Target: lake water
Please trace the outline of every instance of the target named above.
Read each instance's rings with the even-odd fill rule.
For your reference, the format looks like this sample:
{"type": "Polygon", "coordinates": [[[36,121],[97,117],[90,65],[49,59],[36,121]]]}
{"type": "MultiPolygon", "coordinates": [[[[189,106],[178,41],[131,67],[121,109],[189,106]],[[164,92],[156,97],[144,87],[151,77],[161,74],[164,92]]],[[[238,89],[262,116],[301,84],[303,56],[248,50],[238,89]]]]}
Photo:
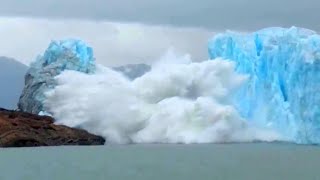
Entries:
{"type": "Polygon", "coordinates": [[[0,180],[102,180],[204,180],[320,180],[320,147],[314,146],[302,146],[290,144],[269,144],[259,143],[257,144],[211,144],[189,145],[119,145],[92,147],[67,147],[33,148],[9,149],[0,149],[0,180]]]}

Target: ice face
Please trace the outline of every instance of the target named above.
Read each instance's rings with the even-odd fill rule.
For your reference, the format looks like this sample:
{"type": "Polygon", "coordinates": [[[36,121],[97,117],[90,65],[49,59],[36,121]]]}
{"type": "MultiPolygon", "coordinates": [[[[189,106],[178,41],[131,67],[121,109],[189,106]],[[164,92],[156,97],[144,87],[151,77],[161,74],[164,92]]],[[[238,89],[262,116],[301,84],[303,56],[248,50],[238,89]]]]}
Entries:
{"type": "Polygon", "coordinates": [[[209,41],[209,53],[211,60],[220,57],[231,60],[236,62],[236,70],[241,73],[250,75],[249,80],[237,94],[234,101],[242,116],[248,120],[263,127],[270,127],[275,129],[290,140],[300,143],[320,143],[320,36],[316,33],[310,30],[293,27],[289,29],[279,28],[270,28],[248,34],[244,34],[232,32],[228,32],[218,35],[209,41]]]}
{"type": "Polygon", "coordinates": [[[38,57],[35,62],[32,63],[25,77],[25,86],[22,94],[20,98],[18,106],[20,110],[28,112],[37,114],[44,110],[43,107],[43,102],[45,98],[44,93],[49,89],[54,88],[55,84],[54,77],[58,75],[65,70],[72,70],[90,74],[95,72],[95,60],[93,56],[93,52],[92,48],[88,47],[83,41],[77,40],[69,39],[71,40],[57,41],[53,41],[45,52],[43,56],[38,57]]]}

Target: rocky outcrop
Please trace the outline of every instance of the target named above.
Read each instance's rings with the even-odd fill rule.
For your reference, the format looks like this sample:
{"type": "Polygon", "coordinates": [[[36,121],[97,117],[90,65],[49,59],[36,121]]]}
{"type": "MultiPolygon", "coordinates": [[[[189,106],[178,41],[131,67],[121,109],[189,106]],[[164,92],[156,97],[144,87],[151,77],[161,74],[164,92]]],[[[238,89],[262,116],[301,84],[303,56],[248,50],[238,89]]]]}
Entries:
{"type": "Polygon", "coordinates": [[[23,147],[46,146],[76,145],[103,145],[105,141],[102,137],[91,134],[84,130],[76,129],[54,124],[54,119],[48,116],[40,116],[28,113],[21,112],[17,111],[11,111],[0,108],[0,147],[23,147]]]}

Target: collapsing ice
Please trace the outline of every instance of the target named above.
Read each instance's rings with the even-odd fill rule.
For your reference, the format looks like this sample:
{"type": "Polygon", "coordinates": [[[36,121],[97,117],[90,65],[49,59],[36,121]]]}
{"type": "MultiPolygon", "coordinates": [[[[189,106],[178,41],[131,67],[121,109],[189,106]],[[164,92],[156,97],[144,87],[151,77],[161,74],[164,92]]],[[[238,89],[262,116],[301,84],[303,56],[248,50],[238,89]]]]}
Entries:
{"type": "Polygon", "coordinates": [[[90,74],[95,72],[95,60],[93,56],[93,52],[92,48],[88,47],[84,42],[77,40],[70,40],[63,41],[55,41],[51,42],[48,48],[45,52],[43,56],[39,56],[36,61],[31,64],[29,69],[25,76],[25,86],[19,101],[18,106],[20,110],[36,114],[40,113],[45,112],[43,105],[43,103],[46,98],[44,94],[47,90],[54,88],[56,84],[54,77],[60,74],[66,70],[73,70],[81,72],[90,74]]]}

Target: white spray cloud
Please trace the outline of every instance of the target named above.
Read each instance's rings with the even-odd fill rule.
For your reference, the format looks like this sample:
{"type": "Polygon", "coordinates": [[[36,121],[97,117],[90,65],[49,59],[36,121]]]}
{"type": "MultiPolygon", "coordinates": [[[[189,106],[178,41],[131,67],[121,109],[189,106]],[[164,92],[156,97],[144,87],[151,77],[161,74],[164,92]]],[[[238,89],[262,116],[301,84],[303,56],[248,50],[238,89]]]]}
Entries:
{"type": "Polygon", "coordinates": [[[200,143],[223,142],[248,142],[256,140],[267,141],[278,140],[279,136],[274,132],[256,128],[241,118],[237,111],[233,106],[231,97],[234,91],[246,80],[246,76],[238,74],[234,71],[234,64],[230,61],[218,59],[213,61],[192,62],[189,56],[178,56],[171,52],[166,55],[158,62],[153,64],[153,69],[143,76],[132,81],[128,80],[122,74],[99,65],[97,74],[90,75],[72,71],[66,71],[57,77],[58,86],[47,94],[45,105],[49,112],[53,114],[58,123],[73,127],[80,127],[97,134],[105,137],[108,143],[200,143]]]}

